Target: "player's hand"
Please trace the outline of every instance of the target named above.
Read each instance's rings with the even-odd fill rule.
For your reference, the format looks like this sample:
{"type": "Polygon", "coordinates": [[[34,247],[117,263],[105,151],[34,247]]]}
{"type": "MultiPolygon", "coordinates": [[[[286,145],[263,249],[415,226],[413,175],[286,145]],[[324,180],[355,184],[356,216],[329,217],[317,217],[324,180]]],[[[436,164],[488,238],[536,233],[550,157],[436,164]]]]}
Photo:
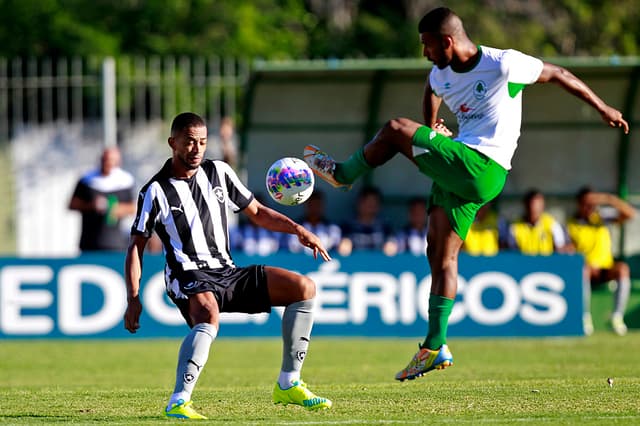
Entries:
{"type": "Polygon", "coordinates": [[[432,125],[432,129],[438,133],[444,136],[449,137],[453,136],[453,132],[449,129],[448,129],[444,123],[444,119],[440,118],[432,125]]]}
{"type": "Polygon", "coordinates": [[[627,121],[623,117],[621,112],[616,109],[609,106],[605,106],[604,110],[600,113],[603,119],[610,127],[617,128],[622,128],[625,134],[629,134],[629,126],[627,121]]]}
{"type": "Polygon", "coordinates": [[[318,254],[326,261],[330,261],[331,257],[323,245],[320,239],[313,233],[309,231],[305,228],[301,226],[297,226],[297,235],[300,243],[304,246],[312,249],[313,253],[314,259],[317,259],[318,254]]]}
{"type": "Polygon", "coordinates": [[[126,309],[124,317],[124,327],[131,333],[135,333],[140,327],[139,320],[142,310],[142,306],[138,295],[128,301],[127,309],[126,309]]]}

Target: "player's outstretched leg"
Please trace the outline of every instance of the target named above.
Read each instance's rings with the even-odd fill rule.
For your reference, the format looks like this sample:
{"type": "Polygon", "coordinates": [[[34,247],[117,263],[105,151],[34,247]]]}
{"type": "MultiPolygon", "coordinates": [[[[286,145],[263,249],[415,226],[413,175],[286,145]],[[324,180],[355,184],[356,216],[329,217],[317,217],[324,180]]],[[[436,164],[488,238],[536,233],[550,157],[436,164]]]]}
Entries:
{"type": "Polygon", "coordinates": [[[398,118],[389,121],[382,127],[369,143],[355,151],[347,160],[341,163],[336,162],[330,155],[313,145],[308,145],[304,151],[304,159],[311,167],[315,174],[336,188],[347,189],[361,176],[374,168],[384,164],[399,153],[413,161],[413,137],[418,128],[422,127],[421,124],[405,118],[398,118]]]}
{"type": "Polygon", "coordinates": [[[304,150],[304,159],[313,171],[315,175],[321,178],[335,188],[341,189],[346,191],[350,189],[351,185],[338,182],[335,177],[335,172],[337,163],[330,155],[313,145],[307,145],[304,150]]]}
{"type": "Polygon", "coordinates": [[[328,409],[332,407],[332,401],[326,398],[318,396],[308,389],[307,385],[301,379],[292,383],[291,387],[286,389],[282,389],[279,383],[276,382],[273,393],[273,402],[276,404],[281,404],[285,405],[292,404],[299,405],[307,409],[312,410],[328,409]]]}
{"type": "Polygon", "coordinates": [[[443,344],[438,350],[432,350],[419,346],[419,349],[407,366],[396,374],[395,379],[401,381],[407,380],[412,380],[425,374],[426,373],[435,369],[443,369],[449,366],[453,365],[453,357],[447,345],[443,344]]]}

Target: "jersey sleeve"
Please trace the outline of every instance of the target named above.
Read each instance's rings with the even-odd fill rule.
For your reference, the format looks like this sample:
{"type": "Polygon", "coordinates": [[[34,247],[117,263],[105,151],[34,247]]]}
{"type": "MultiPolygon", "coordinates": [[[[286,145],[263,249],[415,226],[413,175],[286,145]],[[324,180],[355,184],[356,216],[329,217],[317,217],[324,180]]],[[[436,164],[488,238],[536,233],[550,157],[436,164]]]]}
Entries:
{"type": "Polygon", "coordinates": [[[516,50],[506,50],[505,57],[508,68],[508,81],[511,83],[528,85],[536,82],[541,74],[543,67],[543,61],[537,58],[525,54],[516,50]]]}
{"type": "Polygon", "coordinates": [[[226,188],[229,200],[230,203],[234,212],[238,212],[246,208],[254,198],[253,194],[242,182],[235,172],[227,163],[221,162],[217,162],[216,166],[222,168],[222,171],[225,176],[226,188]]]}
{"type": "Polygon", "coordinates": [[[138,199],[136,216],[131,228],[131,235],[141,235],[145,237],[150,238],[153,232],[159,209],[158,205],[153,194],[152,186],[148,186],[140,191],[138,199]]]}

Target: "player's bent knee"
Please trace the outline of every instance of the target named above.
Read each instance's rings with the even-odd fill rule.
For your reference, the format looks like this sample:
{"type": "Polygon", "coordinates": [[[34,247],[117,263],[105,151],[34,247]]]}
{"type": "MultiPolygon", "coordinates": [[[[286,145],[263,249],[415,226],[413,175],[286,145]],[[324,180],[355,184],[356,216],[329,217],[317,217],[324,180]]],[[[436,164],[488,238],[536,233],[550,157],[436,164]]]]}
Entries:
{"type": "Polygon", "coordinates": [[[301,279],[299,285],[301,296],[301,300],[306,300],[314,298],[316,295],[316,286],[315,282],[306,276],[301,275],[301,279]]]}

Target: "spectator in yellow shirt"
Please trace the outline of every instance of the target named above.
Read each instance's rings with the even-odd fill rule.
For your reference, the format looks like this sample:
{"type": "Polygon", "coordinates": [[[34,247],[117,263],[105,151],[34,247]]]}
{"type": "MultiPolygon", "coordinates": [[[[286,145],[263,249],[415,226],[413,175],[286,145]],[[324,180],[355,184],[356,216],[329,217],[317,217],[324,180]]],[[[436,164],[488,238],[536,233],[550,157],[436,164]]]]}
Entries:
{"type": "Polygon", "coordinates": [[[498,254],[500,248],[499,243],[499,233],[500,221],[498,215],[493,208],[493,203],[487,203],[477,212],[476,217],[471,225],[466,238],[463,243],[462,250],[467,253],[473,256],[493,256],[498,254]]]}
{"type": "Polygon", "coordinates": [[[627,328],[623,319],[630,292],[630,270],[627,263],[615,260],[612,253],[612,244],[610,231],[607,225],[611,223],[622,223],[636,216],[636,211],[630,204],[613,194],[597,192],[588,187],[583,187],[577,195],[577,211],[574,217],[569,220],[567,227],[569,236],[577,252],[585,256],[585,269],[584,273],[585,283],[585,309],[584,326],[586,334],[590,334],[594,331],[590,313],[590,299],[591,287],[615,280],[616,288],[614,295],[614,307],[611,319],[612,330],[620,335],[626,334],[627,328]],[[606,214],[605,206],[609,207],[610,214],[606,214]]]}
{"type": "Polygon", "coordinates": [[[570,243],[560,222],[555,219],[551,214],[545,211],[546,203],[544,195],[538,189],[530,189],[523,198],[524,212],[521,218],[510,223],[507,228],[508,232],[504,239],[507,248],[518,251],[527,255],[550,255],[556,252],[569,252],[573,251],[570,243]]]}

